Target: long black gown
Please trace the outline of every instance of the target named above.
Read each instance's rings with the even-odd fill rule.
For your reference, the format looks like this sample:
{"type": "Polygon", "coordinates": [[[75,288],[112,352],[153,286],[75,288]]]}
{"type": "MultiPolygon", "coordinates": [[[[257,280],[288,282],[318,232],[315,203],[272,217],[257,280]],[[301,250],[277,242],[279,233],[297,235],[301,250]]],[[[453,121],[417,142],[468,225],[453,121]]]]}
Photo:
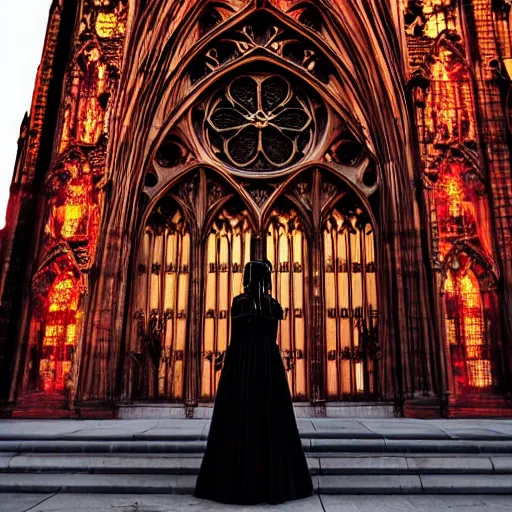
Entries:
{"type": "Polygon", "coordinates": [[[238,504],[279,503],[309,496],[312,492],[312,483],[299,435],[285,371],[276,342],[278,322],[284,316],[281,307],[265,290],[258,298],[247,286],[246,293],[234,298],[232,309],[232,331],[231,342],[226,354],[224,367],[220,378],[206,451],[196,485],[195,496],[224,503],[238,504]]]}

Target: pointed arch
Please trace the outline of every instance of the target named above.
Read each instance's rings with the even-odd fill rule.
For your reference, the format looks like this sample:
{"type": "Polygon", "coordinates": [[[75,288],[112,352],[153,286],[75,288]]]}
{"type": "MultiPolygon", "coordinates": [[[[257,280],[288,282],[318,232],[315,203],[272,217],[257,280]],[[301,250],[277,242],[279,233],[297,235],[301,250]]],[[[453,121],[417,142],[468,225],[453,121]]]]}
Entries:
{"type": "Polygon", "coordinates": [[[63,123],[60,147],[60,151],[64,151],[71,144],[88,147],[95,147],[104,131],[106,107],[105,99],[108,94],[108,66],[100,45],[93,34],[84,34],[85,41],[78,50],[71,64],[71,70],[69,74],[67,91],[63,116],[63,123]]]}
{"type": "Polygon", "coordinates": [[[361,397],[378,397],[381,387],[379,368],[381,355],[388,350],[388,344],[379,345],[378,322],[381,291],[378,286],[377,223],[367,199],[355,185],[332,169],[316,166],[296,173],[281,184],[265,206],[262,214],[267,258],[275,265],[274,286],[276,296],[286,307],[297,299],[299,304],[290,308],[300,320],[300,332],[293,321],[289,327],[284,321],[280,342],[294,365],[289,373],[292,392],[302,377],[298,372],[306,369],[308,395],[312,394],[318,376],[313,377],[315,371],[313,362],[319,358],[324,372],[321,395],[331,400],[361,397]],[[320,347],[315,346],[313,332],[319,329],[321,333],[320,347]],[[303,220],[305,226],[296,230],[296,211],[303,220]],[[282,297],[280,282],[284,279],[287,287],[282,297]],[[308,300],[309,307],[302,309],[302,300],[308,300]],[[307,354],[306,364],[302,367],[302,354],[307,354]],[[272,226],[274,218],[280,220],[276,226],[272,226]],[[286,236],[282,246],[280,232],[286,236]],[[302,333],[306,333],[306,341],[302,342],[302,333]],[[315,293],[315,286],[323,291],[315,293]],[[317,285],[314,276],[319,276],[317,285]],[[288,292],[293,285],[293,293],[288,292]]]}
{"type": "MultiPolygon", "coordinates": [[[[322,196],[323,202],[318,205],[320,216],[315,222],[322,222],[330,205],[347,192],[357,197],[371,217],[373,224],[377,225],[375,214],[370,204],[367,192],[359,183],[357,184],[334,166],[319,162],[312,163],[314,164],[307,163],[297,166],[293,173],[281,182],[271,195],[262,210],[261,215],[264,223],[276,201],[283,195],[289,195],[289,199],[294,202],[301,213],[303,222],[313,227],[314,223],[312,216],[307,213],[305,207],[311,208],[312,204],[310,195],[307,199],[309,205],[299,198],[305,194],[292,186],[303,180],[310,178],[307,174],[317,171],[322,175],[322,187],[326,187],[322,192],[322,196]]],[[[308,189],[307,194],[311,194],[312,190],[308,189]]],[[[361,171],[361,176],[366,168],[366,167],[361,171]]],[[[373,188],[370,193],[374,193],[373,188]]]]}
{"type": "Polygon", "coordinates": [[[245,264],[251,257],[251,242],[258,223],[253,214],[253,207],[244,196],[238,193],[232,178],[210,168],[192,166],[157,191],[141,216],[138,247],[132,264],[134,279],[130,311],[131,325],[129,329],[131,340],[129,352],[126,356],[129,369],[126,376],[125,394],[132,398],[161,398],[180,401],[212,400],[215,394],[223,359],[229,338],[229,312],[233,297],[241,291],[242,275],[245,264]],[[186,385],[186,375],[193,381],[186,385]]]}
{"type": "Polygon", "coordinates": [[[130,342],[128,350],[127,394],[133,398],[184,400],[184,380],[186,353],[190,280],[191,248],[192,240],[190,227],[178,202],[169,196],[163,196],[146,219],[142,237],[135,262],[136,267],[133,277],[133,299],[129,314],[129,322],[130,342]]]}
{"type": "MultiPolygon", "coordinates": [[[[390,358],[408,360],[408,353],[399,354],[399,341],[410,346],[430,342],[432,336],[427,305],[418,299],[426,289],[424,268],[414,199],[404,203],[401,198],[415,198],[413,187],[415,181],[414,156],[411,148],[412,130],[408,110],[402,65],[398,52],[398,39],[385,26],[392,21],[388,12],[367,2],[349,2],[343,9],[331,8],[326,1],[319,3],[319,8],[329,14],[326,24],[331,39],[323,39],[265,2],[247,4],[225,22],[218,25],[196,45],[180,45],[190,32],[189,20],[196,19],[201,7],[186,1],[180,4],[150,2],[139,13],[149,15],[136,21],[126,61],[127,65],[121,84],[124,94],[120,99],[116,118],[112,120],[111,157],[109,161],[109,177],[112,183],[111,201],[105,216],[105,236],[102,242],[104,264],[109,267],[116,260],[120,270],[100,277],[92,301],[95,309],[88,334],[91,346],[98,346],[101,335],[98,321],[100,304],[102,315],[121,319],[124,301],[114,304],[107,291],[120,288],[129,273],[123,241],[132,239],[137,223],[135,209],[130,203],[130,197],[141,191],[143,173],[153,165],[154,153],[168,132],[191,112],[194,101],[212,85],[213,81],[198,81],[196,87],[191,87],[185,75],[189,58],[206,48],[210,41],[229,30],[257,10],[263,11],[318,50],[329,62],[332,78],[327,85],[307,72],[304,79],[317,89],[335,114],[344,119],[356,138],[365,144],[374,158],[384,185],[380,212],[386,221],[386,243],[382,248],[387,276],[386,319],[382,324],[383,339],[393,339],[397,348],[390,358]],[[411,328],[403,334],[400,327],[410,322],[411,328]],[[412,270],[403,275],[397,271],[403,268],[412,270]],[[413,290],[413,300],[403,290],[413,290]],[[396,318],[395,311],[403,312],[403,318],[396,318]],[[402,239],[403,232],[411,235],[402,239]]],[[[239,65],[253,61],[285,67],[298,77],[301,67],[265,52],[257,52],[241,62],[228,62],[214,74],[218,80],[236,70],[239,65]]],[[[119,346],[121,338],[119,321],[113,321],[111,335],[115,347],[119,346]]],[[[402,385],[392,372],[390,362],[387,377],[389,391],[402,385]]],[[[317,328],[315,335],[319,346],[322,334],[317,328]]],[[[319,149],[314,158],[326,158],[319,149]]],[[[200,314],[200,306],[196,305],[192,314],[200,314]]],[[[319,390],[314,396],[322,397],[319,390]]]]}
{"type": "Polygon", "coordinates": [[[257,229],[259,225],[259,213],[247,192],[226,170],[211,164],[205,165],[195,163],[188,166],[183,167],[169,176],[161,176],[160,171],[156,170],[162,178],[157,186],[151,190],[151,197],[140,218],[140,225],[142,225],[153,210],[158,201],[167,194],[171,194],[182,207],[192,230],[197,228],[202,237],[207,230],[212,219],[225,202],[234,197],[238,198],[249,212],[249,219],[253,229],[257,229]],[[196,205],[195,200],[200,199],[205,204],[201,211],[201,218],[197,218],[192,212],[196,209],[190,207],[196,205]],[[186,184],[189,190],[179,189],[180,184],[186,184]],[[212,185],[208,191],[208,181],[212,185]]]}
{"type": "MultiPolygon", "coordinates": [[[[335,88],[324,88],[321,83],[314,82],[314,86],[319,89],[323,89],[323,93],[332,101],[336,111],[340,112],[350,126],[353,132],[362,140],[368,139],[369,134],[384,134],[391,127],[384,121],[379,129],[365,129],[366,136],[361,129],[361,125],[366,126],[376,117],[369,111],[370,105],[374,100],[374,94],[368,95],[363,99],[359,99],[361,91],[358,87],[359,80],[354,80],[354,62],[350,62],[345,52],[335,51],[327,44],[325,40],[306,30],[297,22],[277,9],[268,7],[263,10],[273,16],[303,38],[310,40],[328,60],[336,63],[336,75],[340,76],[335,88]],[[345,60],[342,65],[340,55],[344,55],[345,60]]],[[[206,88],[206,84],[202,83],[193,88],[186,84],[179,85],[180,78],[186,71],[188,64],[186,58],[182,58],[177,67],[172,67],[173,71],[165,85],[165,89],[169,92],[170,96],[164,95],[158,103],[168,111],[165,115],[162,110],[156,114],[157,124],[164,126],[160,133],[168,131],[168,127],[173,125],[182,114],[187,111],[194,98],[201,94],[206,88]],[[169,111],[169,104],[180,106],[174,114],[169,111]],[[185,90],[189,100],[178,91],[185,90]]],[[[206,51],[206,46],[226,31],[230,30],[250,17],[255,11],[248,7],[233,16],[227,23],[217,27],[209,36],[202,40],[189,51],[187,55],[196,55],[206,51]]],[[[241,63],[229,61],[226,68],[216,70],[215,74],[217,78],[229,70],[238,67],[241,63]]],[[[387,148],[387,144],[373,141],[366,140],[373,152],[379,147],[383,149],[387,148]]],[[[270,61],[276,61],[275,56],[269,53],[270,61]]],[[[258,55],[258,59],[265,60],[266,55],[258,55]]],[[[395,135],[390,135],[387,139],[396,140],[395,135]]],[[[153,139],[152,144],[153,149],[158,143],[153,139]]],[[[179,35],[186,38],[186,32],[179,35]]],[[[362,74],[367,73],[362,70],[357,71],[362,74]]],[[[399,72],[393,74],[399,77],[399,72]]],[[[377,86],[382,88],[382,83],[377,86]]]]}
{"type": "Polygon", "coordinates": [[[69,390],[75,381],[76,367],[75,355],[77,347],[79,331],[79,301],[81,294],[81,274],[71,251],[65,245],[61,245],[48,254],[34,275],[32,283],[31,317],[28,334],[28,344],[23,378],[22,393],[62,394],[69,390]]]}
{"type": "Polygon", "coordinates": [[[505,387],[505,378],[504,357],[498,313],[498,297],[496,293],[497,280],[486,257],[470,246],[461,244],[452,251],[447,258],[443,273],[444,278],[442,288],[447,356],[450,368],[450,387],[454,397],[460,400],[503,391],[505,387]]]}
{"type": "Polygon", "coordinates": [[[382,290],[379,285],[378,225],[367,199],[352,184],[326,173],[320,226],[322,241],[321,253],[324,296],[323,316],[326,344],[326,385],[326,395],[328,399],[337,400],[360,396],[366,398],[379,396],[381,387],[380,359],[389,349],[386,340],[379,339],[379,321],[382,290]]]}
{"type": "Polygon", "coordinates": [[[310,340],[308,334],[310,328],[308,305],[310,266],[310,230],[305,227],[311,225],[310,214],[305,217],[304,206],[288,195],[282,195],[275,200],[264,221],[264,228],[261,241],[265,244],[264,257],[273,265],[272,284],[273,295],[283,307],[284,317],[280,323],[277,340],[286,370],[291,394],[294,400],[305,401],[309,395],[309,358],[310,340]]]}
{"type": "Polygon", "coordinates": [[[442,262],[453,248],[461,244],[471,244],[483,254],[490,265],[494,265],[493,249],[488,198],[483,180],[473,165],[464,158],[448,156],[438,162],[434,162],[428,170],[427,175],[432,184],[432,201],[435,212],[433,221],[438,229],[433,233],[434,255],[436,259],[442,262]]]}

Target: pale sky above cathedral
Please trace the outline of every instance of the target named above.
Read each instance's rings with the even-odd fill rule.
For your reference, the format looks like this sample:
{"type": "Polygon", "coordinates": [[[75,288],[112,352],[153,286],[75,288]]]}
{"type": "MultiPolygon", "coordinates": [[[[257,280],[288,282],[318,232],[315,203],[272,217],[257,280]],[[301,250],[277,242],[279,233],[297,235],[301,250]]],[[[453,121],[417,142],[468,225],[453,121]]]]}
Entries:
{"type": "Polygon", "coordinates": [[[0,52],[0,67],[3,71],[3,78],[0,82],[1,117],[0,132],[0,227],[3,227],[11,180],[15,162],[20,124],[24,115],[30,108],[36,73],[41,57],[51,0],[21,0],[17,2],[6,2],[2,5],[3,15],[0,19],[0,41],[2,50],[0,52]]]}

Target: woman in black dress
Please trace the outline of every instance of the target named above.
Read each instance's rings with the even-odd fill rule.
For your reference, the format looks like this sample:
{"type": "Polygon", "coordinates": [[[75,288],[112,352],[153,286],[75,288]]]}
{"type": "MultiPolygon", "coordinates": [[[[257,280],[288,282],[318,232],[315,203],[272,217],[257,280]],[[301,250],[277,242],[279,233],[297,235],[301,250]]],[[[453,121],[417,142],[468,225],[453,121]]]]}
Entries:
{"type": "Polygon", "coordinates": [[[244,276],[244,293],[234,298],[232,308],[232,334],[219,384],[207,446],[195,490],[195,496],[224,503],[239,504],[278,503],[308,497],[312,492],[312,483],[299,435],[285,371],[276,341],[279,320],[283,318],[282,306],[270,296],[271,282],[271,268],[269,262],[251,262],[246,265],[244,276]]]}

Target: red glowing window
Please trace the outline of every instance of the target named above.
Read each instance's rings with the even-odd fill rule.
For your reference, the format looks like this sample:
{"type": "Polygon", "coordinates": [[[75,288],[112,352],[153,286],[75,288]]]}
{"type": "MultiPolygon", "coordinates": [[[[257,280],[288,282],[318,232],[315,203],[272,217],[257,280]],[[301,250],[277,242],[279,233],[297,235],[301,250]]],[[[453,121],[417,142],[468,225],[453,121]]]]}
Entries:
{"type": "Polygon", "coordinates": [[[40,386],[42,390],[49,393],[63,391],[72,378],[72,372],[73,358],[76,350],[77,336],[76,328],[79,293],[78,284],[72,272],[64,272],[55,281],[49,292],[46,304],[41,358],[39,370],[40,386]]]}
{"type": "Polygon", "coordinates": [[[490,355],[490,349],[487,337],[482,298],[478,280],[471,270],[466,273],[449,273],[445,283],[445,294],[447,335],[453,373],[455,390],[456,394],[481,390],[492,386],[492,377],[490,355]]]}

